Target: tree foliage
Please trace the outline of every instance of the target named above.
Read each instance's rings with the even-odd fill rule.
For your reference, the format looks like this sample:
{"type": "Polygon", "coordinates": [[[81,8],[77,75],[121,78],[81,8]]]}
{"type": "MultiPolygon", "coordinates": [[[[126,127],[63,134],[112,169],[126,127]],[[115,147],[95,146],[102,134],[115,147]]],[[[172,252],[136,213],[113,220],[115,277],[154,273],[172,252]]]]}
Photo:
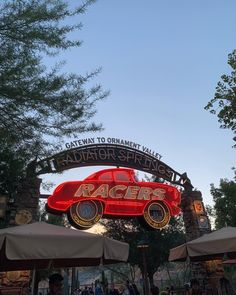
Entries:
{"type": "Polygon", "coordinates": [[[178,245],[184,242],[184,235],[182,229],[183,228],[180,221],[172,219],[170,225],[161,230],[147,230],[139,225],[136,219],[118,219],[116,220],[106,220],[102,223],[106,228],[105,235],[125,242],[129,243],[130,247],[129,258],[129,263],[134,266],[137,264],[143,273],[143,259],[139,249],[137,247],[139,242],[143,240],[147,242],[149,246],[146,253],[147,265],[147,269],[148,275],[151,285],[153,284],[153,276],[160,266],[167,262],[169,254],[169,249],[178,245]]]}
{"type": "Polygon", "coordinates": [[[23,176],[22,173],[24,166],[24,159],[18,155],[15,155],[15,154],[12,150],[7,148],[3,146],[1,146],[0,159],[0,195],[6,195],[4,194],[10,195],[15,192],[16,188],[19,184],[23,176]]]}
{"type": "Polygon", "coordinates": [[[212,183],[211,186],[211,193],[213,197],[214,203],[215,219],[215,223],[216,229],[219,229],[226,226],[236,226],[236,182],[232,180],[230,181],[226,179],[221,179],[219,188],[215,188],[215,187],[212,183]]]}
{"type": "Polygon", "coordinates": [[[9,145],[7,141],[0,137],[0,195],[7,195],[13,197],[17,190],[17,188],[26,175],[26,171],[27,163],[31,160],[31,156],[30,152],[23,148],[18,149],[13,145],[9,145]]]}
{"type": "Polygon", "coordinates": [[[205,108],[206,110],[210,110],[211,114],[216,114],[218,118],[218,122],[220,123],[220,127],[232,130],[234,135],[233,140],[236,141],[236,49],[230,54],[228,56],[228,63],[232,70],[230,74],[221,76],[221,81],[218,82],[214,98],[209,101],[205,108]]]}
{"type": "Polygon", "coordinates": [[[78,15],[84,12],[93,1],[87,0],[81,6],[72,9],[69,5],[71,1],[59,0],[6,0],[0,2],[0,138],[15,146],[15,149],[22,148],[29,150],[35,155],[41,155],[50,152],[50,148],[64,136],[70,136],[82,132],[100,130],[102,125],[90,121],[96,111],[96,102],[106,97],[107,93],[103,92],[100,85],[89,88],[87,84],[99,72],[96,70],[83,76],[76,73],[63,73],[62,68],[57,64],[49,68],[44,61],[47,55],[47,64],[62,51],[81,45],[81,41],[70,39],[71,34],[81,28],[81,24],[78,20],[78,15]]]}
{"type": "MultiPolygon", "coordinates": [[[[160,230],[153,230],[145,226],[143,219],[134,218],[118,219],[103,219],[102,224],[106,230],[105,235],[128,243],[130,247],[129,256],[129,263],[133,266],[138,266],[143,273],[144,269],[142,253],[141,254],[138,245],[141,241],[147,242],[148,246],[146,255],[147,267],[147,271],[151,287],[153,284],[153,276],[160,266],[168,262],[169,250],[172,248],[186,241],[183,229],[183,221],[181,216],[177,218],[171,218],[169,225],[160,230]]],[[[161,181],[154,176],[149,177],[145,174],[146,181],[158,182],[161,181]]]]}
{"type": "Polygon", "coordinates": [[[61,214],[57,215],[49,213],[45,210],[45,203],[44,201],[40,201],[39,206],[39,220],[47,223],[62,226],[67,227],[71,227],[65,215],[63,214],[62,216],[61,214]]]}

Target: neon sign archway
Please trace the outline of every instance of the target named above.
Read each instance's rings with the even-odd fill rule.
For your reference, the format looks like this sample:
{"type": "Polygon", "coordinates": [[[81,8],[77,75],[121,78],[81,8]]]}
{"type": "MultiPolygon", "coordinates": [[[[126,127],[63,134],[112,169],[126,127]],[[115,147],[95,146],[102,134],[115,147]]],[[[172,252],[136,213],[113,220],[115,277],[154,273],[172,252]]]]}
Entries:
{"type": "Polygon", "coordinates": [[[153,175],[163,179],[173,184],[182,186],[187,191],[191,191],[193,187],[189,178],[188,178],[186,173],[180,174],[157,158],[137,149],[115,144],[93,144],[66,150],[45,159],[41,160],[36,163],[36,171],[37,175],[48,173],[56,173],[73,168],[89,166],[111,166],[133,168],[153,175]]]}
{"type": "MultiPolygon", "coordinates": [[[[81,181],[65,183],[57,187],[52,196],[48,197],[47,209],[52,212],[61,213],[67,213],[69,221],[76,227],[81,229],[85,229],[90,227],[97,223],[102,216],[114,216],[118,217],[125,216],[137,216],[144,224],[156,229],[164,227],[169,221],[171,216],[177,215],[180,211],[179,207],[181,200],[181,194],[174,186],[158,183],[137,183],[134,178],[128,183],[116,183],[103,180],[100,184],[98,179],[92,179],[89,177],[82,182],[81,181]],[[156,196],[156,191],[165,190],[164,196],[156,196]],[[81,195],[77,192],[81,190],[81,195]],[[86,181],[90,178],[90,182],[86,181]],[[123,196],[120,200],[119,196],[123,196]]],[[[66,150],[45,159],[38,161],[35,166],[37,175],[48,173],[56,173],[75,168],[89,166],[107,166],[126,167],[131,179],[133,169],[149,173],[172,184],[184,187],[185,191],[191,191],[193,187],[186,173],[180,174],[160,160],[157,153],[153,155],[136,148],[119,144],[98,143],[81,146],[66,150]]]]}

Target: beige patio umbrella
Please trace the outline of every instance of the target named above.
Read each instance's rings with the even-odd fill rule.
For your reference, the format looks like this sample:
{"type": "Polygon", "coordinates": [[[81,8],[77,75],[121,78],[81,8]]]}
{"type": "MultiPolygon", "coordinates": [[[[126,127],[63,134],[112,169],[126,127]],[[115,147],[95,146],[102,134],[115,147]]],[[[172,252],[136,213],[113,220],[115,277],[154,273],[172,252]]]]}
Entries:
{"type": "Polygon", "coordinates": [[[18,270],[27,269],[42,269],[50,267],[65,267],[88,266],[128,261],[129,245],[125,243],[102,236],[77,230],[71,229],[42,222],[37,222],[31,224],[23,225],[0,230],[0,271],[18,270]]]}
{"type": "Polygon", "coordinates": [[[236,258],[236,227],[225,227],[221,229],[208,234],[206,234],[201,237],[181,245],[177,247],[170,250],[169,257],[169,261],[185,261],[188,256],[191,261],[200,261],[213,259],[218,258],[222,258],[225,253],[231,258],[236,258]]]}
{"type": "Polygon", "coordinates": [[[235,265],[236,263],[236,259],[231,259],[223,261],[223,264],[228,264],[235,265]]]}

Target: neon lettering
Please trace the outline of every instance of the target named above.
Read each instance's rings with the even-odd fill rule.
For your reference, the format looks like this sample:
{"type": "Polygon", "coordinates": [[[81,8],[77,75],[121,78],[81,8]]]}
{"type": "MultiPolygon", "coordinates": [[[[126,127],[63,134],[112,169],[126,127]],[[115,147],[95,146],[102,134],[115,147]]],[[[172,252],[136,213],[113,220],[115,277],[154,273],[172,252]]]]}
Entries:
{"type": "Polygon", "coordinates": [[[76,192],[74,196],[77,197],[90,197],[91,193],[91,191],[95,190],[94,189],[94,185],[92,184],[81,184],[77,191],[76,192]]]}
{"type": "Polygon", "coordinates": [[[153,189],[148,187],[141,187],[138,195],[137,199],[142,200],[150,200],[150,196],[153,191],[153,189]]]}
{"type": "Polygon", "coordinates": [[[101,185],[92,193],[92,197],[95,197],[100,196],[104,198],[107,198],[108,196],[109,185],[107,184],[103,184],[101,185]]]}
{"type": "Polygon", "coordinates": [[[127,186],[123,185],[117,185],[113,187],[112,187],[109,192],[109,196],[112,198],[123,198],[124,196],[124,194],[123,193],[119,193],[119,191],[122,191],[127,189],[127,186]]]}
{"type": "Polygon", "coordinates": [[[136,186],[128,186],[126,193],[124,197],[124,199],[137,199],[137,196],[140,189],[140,187],[136,186]]]}
{"type": "Polygon", "coordinates": [[[153,194],[155,196],[160,200],[163,200],[165,197],[166,190],[161,188],[156,188],[158,189],[154,189],[153,194]]]}

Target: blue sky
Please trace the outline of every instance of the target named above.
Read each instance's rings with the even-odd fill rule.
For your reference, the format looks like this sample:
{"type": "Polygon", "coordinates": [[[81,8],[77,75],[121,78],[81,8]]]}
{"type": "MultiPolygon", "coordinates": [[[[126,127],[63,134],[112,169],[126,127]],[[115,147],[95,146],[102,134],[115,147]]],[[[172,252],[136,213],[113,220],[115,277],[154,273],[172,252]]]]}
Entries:
{"type": "MultiPolygon", "coordinates": [[[[101,134],[78,134],[77,139],[100,136],[123,138],[144,145],[161,154],[164,162],[180,173],[187,172],[194,186],[202,192],[204,204],[213,204],[210,192],[210,182],[218,186],[220,178],[233,179],[231,167],[235,166],[235,154],[236,150],[231,148],[233,134],[227,130],[220,129],[216,117],[204,110],[204,106],[214,95],[216,85],[221,75],[230,72],[230,68],[227,64],[227,56],[236,46],[235,36],[236,28],[235,16],[236,6],[236,1],[202,0],[198,1],[142,0],[100,0],[90,7],[86,14],[73,20],[83,22],[83,28],[75,35],[84,42],[81,47],[61,54],[60,58],[67,61],[63,71],[74,72],[83,74],[102,66],[102,71],[94,80],[94,85],[99,83],[107,90],[111,92],[108,98],[97,105],[98,112],[94,118],[95,122],[102,122],[105,129],[101,134]]],[[[68,180],[83,179],[98,167],[72,169],[58,176],[44,175],[42,179],[53,181],[55,185],[68,180]]],[[[74,5],[78,1],[69,1],[74,5]]]]}

